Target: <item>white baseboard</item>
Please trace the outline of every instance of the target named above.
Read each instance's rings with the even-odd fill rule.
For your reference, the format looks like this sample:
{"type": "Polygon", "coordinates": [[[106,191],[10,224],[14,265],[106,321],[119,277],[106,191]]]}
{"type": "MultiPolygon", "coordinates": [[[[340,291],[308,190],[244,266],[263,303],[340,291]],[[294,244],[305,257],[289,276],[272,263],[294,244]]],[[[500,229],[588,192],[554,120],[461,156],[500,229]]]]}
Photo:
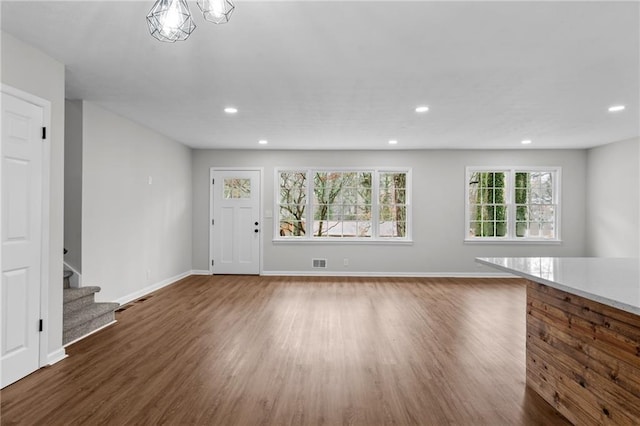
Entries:
{"type": "MultiPolygon", "coordinates": [[[[468,272],[464,273],[458,272],[381,272],[330,271],[262,271],[260,275],[267,276],[323,276],[366,277],[387,277],[391,278],[398,277],[455,278],[518,278],[517,276],[503,272],[468,272]]],[[[209,271],[205,270],[190,270],[146,287],[115,300],[118,304],[123,305],[138,299],[146,295],[176,282],[190,275],[211,275],[209,271]]]]}
{"type": "Polygon", "coordinates": [[[519,278],[516,276],[508,273],[494,272],[485,273],[481,272],[390,272],[368,272],[342,271],[262,271],[261,275],[268,276],[334,276],[357,277],[384,277],[395,278],[403,277],[448,278],[519,278]]]}
{"type": "Polygon", "coordinates": [[[64,347],[48,354],[47,356],[47,360],[46,365],[52,365],[64,359],[68,356],[65,351],[64,347]]]}
{"type": "Polygon", "coordinates": [[[139,299],[139,298],[162,288],[171,284],[181,279],[191,275],[195,275],[194,271],[190,270],[174,276],[153,284],[115,300],[115,301],[121,305],[123,305],[135,300],[139,299]]]}

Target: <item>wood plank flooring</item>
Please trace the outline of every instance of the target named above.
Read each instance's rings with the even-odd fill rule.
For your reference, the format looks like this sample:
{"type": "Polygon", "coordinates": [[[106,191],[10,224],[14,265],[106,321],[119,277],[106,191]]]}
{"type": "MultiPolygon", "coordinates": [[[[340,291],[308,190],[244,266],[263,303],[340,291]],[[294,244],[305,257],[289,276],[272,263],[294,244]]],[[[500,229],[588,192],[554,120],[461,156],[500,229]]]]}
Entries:
{"type": "Polygon", "coordinates": [[[553,408],[525,386],[525,348],[526,282],[512,279],[268,277],[241,276],[192,276],[152,294],[117,314],[118,323],[67,348],[68,359],[38,371],[1,391],[1,425],[148,425],[475,425],[568,425],[553,408]]]}

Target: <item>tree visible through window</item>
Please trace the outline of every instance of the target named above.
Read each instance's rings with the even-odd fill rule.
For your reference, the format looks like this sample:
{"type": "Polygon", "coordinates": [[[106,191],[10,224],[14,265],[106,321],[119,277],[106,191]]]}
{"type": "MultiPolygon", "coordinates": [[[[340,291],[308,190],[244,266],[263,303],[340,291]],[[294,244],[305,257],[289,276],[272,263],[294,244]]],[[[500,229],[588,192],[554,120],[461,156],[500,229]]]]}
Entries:
{"type": "Polygon", "coordinates": [[[279,212],[279,236],[312,239],[347,238],[371,239],[382,238],[407,238],[408,234],[408,171],[346,170],[279,170],[277,174],[279,183],[277,207],[279,212]]]}
{"type": "Polygon", "coordinates": [[[557,219],[559,170],[541,168],[529,170],[508,169],[498,170],[468,168],[467,195],[467,215],[468,231],[467,238],[472,239],[492,238],[521,239],[558,239],[557,219]]]}
{"type": "Polygon", "coordinates": [[[534,172],[516,172],[515,175],[516,237],[555,238],[556,216],[557,205],[555,198],[554,172],[548,171],[538,171],[534,172]]]}
{"type": "Polygon", "coordinates": [[[470,211],[472,219],[470,229],[472,236],[491,237],[502,237],[506,235],[507,229],[506,217],[505,186],[505,172],[474,172],[471,176],[469,183],[469,199],[470,211]]]}
{"type": "Polygon", "coordinates": [[[314,172],[313,189],[314,195],[313,206],[314,227],[313,232],[315,237],[371,237],[371,172],[320,172],[314,172]]]}
{"type": "Polygon", "coordinates": [[[407,217],[406,192],[407,190],[406,173],[386,172],[380,174],[379,192],[380,220],[379,224],[380,236],[389,237],[403,237],[406,235],[407,217]]]}
{"type": "Polygon", "coordinates": [[[279,206],[280,228],[280,236],[295,236],[299,237],[306,235],[306,217],[305,212],[307,204],[307,191],[306,172],[286,171],[279,172],[280,184],[280,202],[279,206]]]}

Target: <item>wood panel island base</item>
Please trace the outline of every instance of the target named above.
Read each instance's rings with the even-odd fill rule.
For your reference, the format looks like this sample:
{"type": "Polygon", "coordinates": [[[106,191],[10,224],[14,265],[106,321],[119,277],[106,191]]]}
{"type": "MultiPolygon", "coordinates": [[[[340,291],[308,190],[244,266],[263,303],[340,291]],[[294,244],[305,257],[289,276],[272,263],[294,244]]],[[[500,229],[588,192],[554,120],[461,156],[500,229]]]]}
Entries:
{"type": "Polygon", "coordinates": [[[640,317],[545,285],[529,281],[527,287],[527,384],[574,424],[597,424],[640,425],[640,317]]]}
{"type": "Polygon", "coordinates": [[[575,425],[640,425],[640,279],[637,259],[555,258],[482,258],[477,261],[528,279],[527,289],[526,384],[575,425]]]}

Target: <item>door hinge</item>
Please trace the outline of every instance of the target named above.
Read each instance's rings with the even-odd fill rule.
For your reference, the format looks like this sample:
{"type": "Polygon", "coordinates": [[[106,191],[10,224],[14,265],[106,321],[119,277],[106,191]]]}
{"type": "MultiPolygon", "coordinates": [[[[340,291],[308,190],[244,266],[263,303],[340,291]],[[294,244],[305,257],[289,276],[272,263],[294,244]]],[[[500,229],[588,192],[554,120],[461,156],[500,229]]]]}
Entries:
{"type": "Polygon", "coordinates": [[[43,330],[43,321],[41,318],[39,321],[39,330],[37,331],[42,332],[43,330]]]}
{"type": "Polygon", "coordinates": [[[214,219],[211,220],[211,225],[214,225],[214,219]]]}
{"type": "Polygon", "coordinates": [[[42,138],[43,140],[46,139],[46,127],[42,127],[42,138]]]}
{"type": "Polygon", "coordinates": [[[211,266],[214,266],[214,261],[212,258],[211,262],[211,266]]]}
{"type": "Polygon", "coordinates": [[[215,179],[212,179],[212,185],[216,184],[215,183],[215,179]]]}

